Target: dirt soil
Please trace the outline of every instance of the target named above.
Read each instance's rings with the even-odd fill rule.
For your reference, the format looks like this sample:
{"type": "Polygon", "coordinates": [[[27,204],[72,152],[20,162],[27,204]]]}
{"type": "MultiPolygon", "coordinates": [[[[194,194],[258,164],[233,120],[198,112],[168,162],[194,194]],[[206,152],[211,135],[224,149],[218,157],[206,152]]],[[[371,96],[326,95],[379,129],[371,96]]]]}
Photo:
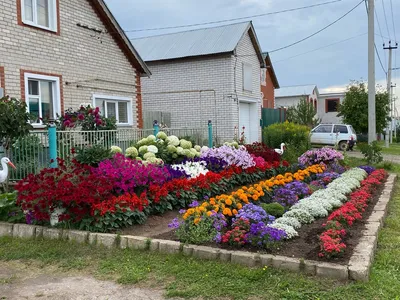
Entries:
{"type": "Polygon", "coordinates": [[[36,266],[26,262],[15,261],[9,262],[0,261],[0,299],[11,300],[51,299],[54,300],[104,300],[160,300],[165,299],[163,296],[164,290],[139,288],[132,286],[123,286],[110,281],[103,281],[95,279],[91,276],[80,273],[66,272],[62,272],[55,267],[44,267],[36,266]]]}
{"type": "MultiPolygon", "coordinates": [[[[327,218],[317,220],[311,224],[304,225],[298,230],[299,236],[283,243],[278,248],[264,253],[268,253],[290,257],[302,258],[312,260],[333,262],[344,265],[348,263],[353,251],[362,235],[362,231],[365,229],[365,225],[375,206],[384,187],[383,183],[380,188],[374,193],[372,198],[363,214],[363,219],[354,223],[354,224],[351,228],[347,230],[347,235],[344,240],[347,248],[342,257],[334,259],[318,258],[319,248],[319,236],[324,230],[323,225],[327,220],[327,218]]],[[[170,230],[150,237],[161,239],[177,240],[173,231],[170,230]]],[[[207,246],[231,250],[239,250],[236,248],[225,245],[218,245],[214,243],[208,243],[207,246]]],[[[242,248],[242,250],[253,252],[261,252],[258,248],[247,246],[242,248]]],[[[168,224],[172,218],[164,222],[168,224]]]]}

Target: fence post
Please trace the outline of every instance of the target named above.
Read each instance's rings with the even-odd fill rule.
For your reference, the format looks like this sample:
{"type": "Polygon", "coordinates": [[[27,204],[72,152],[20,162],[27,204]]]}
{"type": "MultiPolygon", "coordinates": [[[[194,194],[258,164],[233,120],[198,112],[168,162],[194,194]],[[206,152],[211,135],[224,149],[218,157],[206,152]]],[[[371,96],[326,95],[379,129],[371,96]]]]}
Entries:
{"type": "Polygon", "coordinates": [[[54,120],[49,120],[48,130],[49,144],[49,149],[50,167],[53,168],[57,168],[57,141],[56,126],[54,122],[54,120]]]}
{"type": "Polygon", "coordinates": [[[154,136],[158,136],[157,135],[159,132],[159,125],[157,121],[158,120],[154,120],[153,125],[153,130],[154,136]]]}
{"type": "Polygon", "coordinates": [[[210,119],[208,122],[208,140],[209,148],[212,148],[213,146],[213,139],[212,126],[212,122],[210,119]]]}

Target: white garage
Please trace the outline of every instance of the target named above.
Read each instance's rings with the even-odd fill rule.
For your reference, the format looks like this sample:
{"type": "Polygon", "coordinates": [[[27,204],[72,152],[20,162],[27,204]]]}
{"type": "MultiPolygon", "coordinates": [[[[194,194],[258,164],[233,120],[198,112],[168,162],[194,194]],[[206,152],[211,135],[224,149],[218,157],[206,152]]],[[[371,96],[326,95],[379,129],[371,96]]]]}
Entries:
{"type": "Polygon", "coordinates": [[[239,101],[239,135],[242,131],[242,128],[245,127],[245,133],[246,143],[252,143],[258,141],[258,130],[260,125],[259,123],[259,119],[257,106],[257,102],[239,101]]]}

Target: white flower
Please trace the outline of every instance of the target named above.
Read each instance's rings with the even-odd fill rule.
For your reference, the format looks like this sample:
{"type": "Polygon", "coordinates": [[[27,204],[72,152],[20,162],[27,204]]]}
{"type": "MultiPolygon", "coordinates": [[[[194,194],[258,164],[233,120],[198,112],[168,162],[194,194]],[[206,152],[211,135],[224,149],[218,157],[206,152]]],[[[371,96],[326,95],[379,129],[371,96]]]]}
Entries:
{"type": "Polygon", "coordinates": [[[166,141],[169,145],[178,146],[180,142],[178,138],[179,137],[177,137],[173,135],[169,136],[168,136],[166,140],[166,141]]]}
{"type": "Polygon", "coordinates": [[[307,224],[311,223],[315,220],[313,216],[307,211],[302,209],[294,209],[296,210],[291,210],[285,213],[284,213],[283,217],[291,217],[295,218],[302,224],[307,224]]]}
{"type": "Polygon", "coordinates": [[[147,151],[155,154],[158,153],[158,148],[156,147],[157,146],[151,145],[147,147],[147,151]]]}
{"type": "Polygon", "coordinates": [[[141,154],[145,154],[147,151],[148,148],[145,144],[143,147],[142,145],[139,149],[139,153],[141,154]]]}
{"type": "Polygon", "coordinates": [[[297,236],[298,236],[298,232],[291,226],[281,223],[275,223],[267,225],[269,227],[278,229],[283,230],[284,230],[286,234],[286,238],[284,239],[291,239],[297,236]]]}
{"type": "Polygon", "coordinates": [[[177,154],[180,155],[184,155],[184,149],[181,147],[176,147],[177,151],[177,154]]]}
{"type": "Polygon", "coordinates": [[[155,140],[156,142],[156,136],[152,135],[149,135],[147,138],[147,142],[150,143],[154,142],[155,140]]]}
{"type": "Polygon", "coordinates": [[[138,150],[134,147],[130,147],[126,149],[125,154],[128,157],[132,158],[136,158],[138,155],[138,150]]]}
{"type": "Polygon", "coordinates": [[[201,150],[201,146],[197,145],[195,145],[194,148],[197,152],[200,152],[201,150]]]}
{"type": "Polygon", "coordinates": [[[166,133],[162,132],[158,132],[156,136],[157,140],[158,139],[166,140],[167,138],[167,137],[166,133]]]}
{"type": "Polygon", "coordinates": [[[302,210],[306,211],[312,216],[315,218],[327,217],[329,213],[328,212],[322,205],[319,201],[314,201],[307,198],[301,200],[296,204],[291,207],[291,211],[298,210],[302,210]]]}
{"type": "Polygon", "coordinates": [[[184,171],[186,174],[192,178],[195,178],[203,174],[204,175],[208,172],[205,162],[201,161],[202,162],[187,162],[184,164],[179,164],[171,165],[172,168],[176,170],[184,171]]]}
{"type": "Polygon", "coordinates": [[[290,217],[280,217],[282,218],[277,218],[275,221],[276,223],[283,224],[293,227],[294,229],[298,229],[301,228],[301,224],[296,218],[290,217]]]}
{"type": "Polygon", "coordinates": [[[184,149],[188,149],[192,148],[192,144],[191,142],[184,139],[181,139],[180,142],[180,146],[184,149]]]}
{"type": "Polygon", "coordinates": [[[111,146],[111,153],[115,154],[118,153],[122,153],[122,149],[118,146],[111,146]]]}
{"type": "Polygon", "coordinates": [[[155,154],[151,152],[148,152],[144,154],[143,159],[145,160],[149,160],[151,158],[155,158],[155,154]]]}

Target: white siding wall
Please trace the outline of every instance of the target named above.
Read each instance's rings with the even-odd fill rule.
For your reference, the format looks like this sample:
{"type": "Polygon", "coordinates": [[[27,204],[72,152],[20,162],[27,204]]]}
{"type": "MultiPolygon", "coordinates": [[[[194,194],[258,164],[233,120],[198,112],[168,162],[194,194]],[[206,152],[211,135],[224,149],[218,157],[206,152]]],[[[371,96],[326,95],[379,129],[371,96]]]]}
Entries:
{"type": "Polygon", "coordinates": [[[105,30],[105,27],[87,0],[60,0],[60,35],[54,34],[25,26],[17,25],[17,13],[16,0],[0,0],[1,13],[0,20],[0,66],[5,68],[5,81],[6,93],[13,97],[21,98],[20,69],[32,71],[57,74],[62,76],[64,100],[64,108],[73,107],[77,108],[80,103],[92,103],[91,97],[93,93],[118,96],[128,96],[133,98],[133,116],[134,126],[138,125],[137,120],[136,96],[134,87],[136,78],[135,70],[110,34],[101,34],[98,40],[94,32],[77,26],[76,24],[80,23],[105,30]],[[75,84],[66,86],[65,82],[79,82],[94,78],[105,79],[113,82],[82,82],[82,85],[90,86],[90,88],[77,88],[75,84]]]}
{"type": "MultiPolygon", "coordinates": [[[[275,97],[275,108],[286,107],[297,106],[295,105],[299,104],[301,98],[305,96],[296,96],[294,97],[275,97]]],[[[313,95],[312,97],[314,97],[313,95]]]]}
{"type": "Polygon", "coordinates": [[[344,95],[320,95],[319,99],[318,100],[318,116],[321,120],[321,123],[325,123],[332,124],[332,123],[339,124],[343,123],[342,118],[343,117],[338,117],[336,112],[328,112],[327,114],[325,104],[326,99],[330,99],[339,98],[341,104],[344,98],[344,95]]]}

